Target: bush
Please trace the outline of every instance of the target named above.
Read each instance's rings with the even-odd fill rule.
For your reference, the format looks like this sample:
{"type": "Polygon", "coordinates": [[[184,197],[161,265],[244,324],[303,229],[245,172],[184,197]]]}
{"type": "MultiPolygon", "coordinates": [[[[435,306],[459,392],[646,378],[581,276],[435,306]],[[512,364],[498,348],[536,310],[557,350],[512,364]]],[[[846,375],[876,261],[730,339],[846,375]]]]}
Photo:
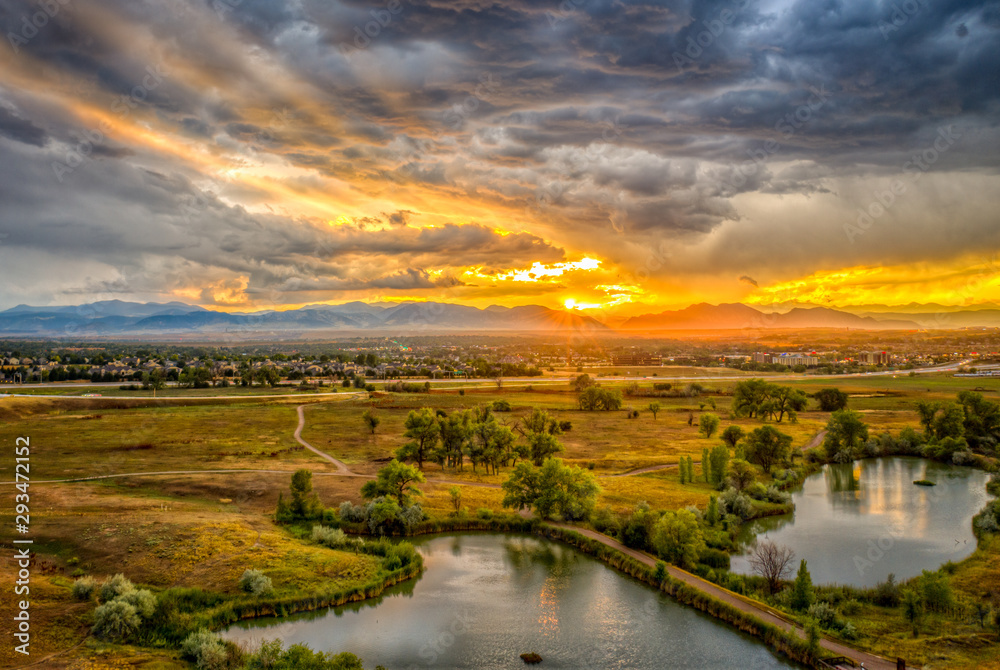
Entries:
{"type": "Polygon", "coordinates": [[[763,483],[755,482],[745,489],[744,492],[752,498],[756,500],[763,501],[767,500],[767,489],[763,483]]]}
{"type": "Polygon", "coordinates": [[[76,580],[72,587],[72,596],[80,600],[90,600],[98,589],[97,580],[90,576],[85,576],[76,580]]]}
{"type": "Polygon", "coordinates": [[[847,616],[852,616],[857,614],[861,608],[861,604],[856,600],[852,598],[848,598],[841,603],[840,608],[841,613],[847,616]]]}
{"type": "Polygon", "coordinates": [[[319,525],[312,527],[312,540],[315,542],[331,548],[336,549],[346,546],[348,540],[346,535],[342,530],[319,525]]]}
{"type": "Polygon", "coordinates": [[[135,588],[131,581],[124,576],[123,574],[119,573],[106,580],[102,584],[100,588],[100,597],[102,601],[109,602],[121,595],[135,588]]]}
{"type": "Polygon", "coordinates": [[[339,507],[339,515],[342,521],[353,523],[364,523],[367,519],[367,510],[365,506],[356,506],[348,501],[343,501],[339,507]]]}
{"type": "Polygon", "coordinates": [[[719,503],[720,511],[725,515],[733,515],[745,521],[753,517],[755,515],[753,504],[749,496],[733,488],[729,488],[719,496],[719,503]]]}
{"type": "Polygon", "coordinates": [[[99,638],[115,641],[122,641],[128,638],[138,630],[141,624],[141,619],[133,606],[126,602],[116,599],[98,606],[94,612],[94,625],[91,631],[99,638]]]}
{"type": "Polygon", "coordinates": [[[810,606],[807,612],[808,616],[816,620],[822,628],[832,628],[837,619],[835,610],[828,604],[824,602],[817,602],[810,606]]]}
{"type": "Polygon", "coordinates": [[[858,636],[856,629],[852,623],[848,622],[844,622],[840,629],[840,633],[843,638],[849,640],[856,640],[858,636]]]}
{"type": "Polygon", "coordinates": [[[936,611],[945,611],[954,604],[954,600],[950,584],[946,576],[940,571],[931,572],[925,570],[919,579],[920,583],[920,591],[924,604],[928,609],[936,611]]]}
{"type": "Polygon", "coordinates": [[[479,508],[477,511],[477,517],[484,520],[490,520],[493,516],[493,511],[487,508],[479,508]]]}
{"type": "Polygon", "coordinates": [[[132,606],[141,619],[150,619],[156,610],[156,598],[149,590],[143,589],[134,589],[123,594],[115,600],[124,602],[132,606]]]}
{"type": "Polygon", "coordinates": [[[265,595],[273,592],[273,588],[271,579],[258,570],[251,569],[247,569],[239,579],[239,585],[242,590],[253,595],[258,596],[265,595]]]}
{"type": "Polygon", "coordinates": [[[884,607],[897,607],[901,601],[901,593],[899,585],[895,581],[894,574],[890,573],[885,581],[878,584],[875,588],[873,596],[873,602],[877,605],[884,607]]]}
{"type": "Polygon", "coordinates": [[[491,409],[496,412],[510,412],[512,409],[510,402],[505,399],[500,399],[493,402],[491,406],[491,409]]]}
{"type": "Polygon", "coordinates": [[[203,628],[187,636],[181,646],[182,655],[195,663],[198,668],[209,670],[214,670],[225,667],[228,655],[225,646],[219,636],[203,628]]]}
{"type": "Polygon", "coordinates": [[[766,495],[766,501],[777,504],[785,504],[791,502],[791,496],[789,493],[782,491],[775,486],[772,485],[767,488],[766,495]]]}

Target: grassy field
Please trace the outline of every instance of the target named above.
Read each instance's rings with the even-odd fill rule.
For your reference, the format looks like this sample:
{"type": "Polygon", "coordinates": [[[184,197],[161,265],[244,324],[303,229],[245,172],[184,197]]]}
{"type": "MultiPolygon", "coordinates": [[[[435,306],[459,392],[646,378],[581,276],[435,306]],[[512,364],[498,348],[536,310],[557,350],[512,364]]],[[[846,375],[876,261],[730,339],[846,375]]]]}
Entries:
{"type": "MultiPolygon", "coordinates": [[[[702,449],[719,443],[698,434],[697,419],[705,411],[721,416],[720,431],[734,422],[749,431],[761,422],[729,417],[731,381],[706,381],[709,393],[698,397],[626,398],[625,404],[641,411],[638,418],[628,419],[625,412],[582,412],[568,383],[506,382],[501,390],[489,382],[459,391],[463,383],[437,388],[431,394],[366,394],[314,399],[224,399],[196,396],[192,390],[167,390],[192,394],[190,404],[98,398],[65,402],[55,398],[0,398],[0,441],[9,445],[20,435],[31,436],[32,480],[171,470],[250,469],[259,472],[135,477],[69,484],[38,484],[32,488],[32,530],[39,554],[33,574],[33,612],[39,633],[32,658],[84,643],[46,667],[186,667],[172,653],[153,653],[100,643],[87,636],[93,609],[70,600],[69,589],[74,572],[103,576],[119,572],[155,589],[186,585],[233,593],[239,573],[250,566],[264,570],[281,592],[300,593],[320,585],[362,583],[376,571],[375,558],[325,550],[296,540],[270,521],[280,491],[287,491],[291,471],[304,467],[315,471],[314,488],[326,505],[359,500],[363,479],[329,476],[335,468],[293,440],[297,405],[306,404],[303,438],[361,473],[373,474],[405,442],[403,425],[408,411],[426,406],[451,412],[504,398],[514,409],[497,417],[511,425],[538,406],[573,427],[562,435],[565,461],[593,470],[603,488],[597,505],[626,511],[642,500],[660,510],[707,504],[711,489],[702,482],[680,486],[676,468],[627,477],[613,476],[640,467],[676,463],[682,455],[700,461],[702,449]],[[362,425],[361,412],[374,405],[382,420],[374,436],[362,425]],[[663,407],[656,419],[645,408],[653,399],[663,407]]],[[[787,381],[809,392],[834,385],[850,393],[850,406],[862,412],[874,433],[917,425],[916,401],[953,399],[957,391],[978,389],[994,400],[1000,393],[1000,379],[955,378],[943,375],[816,380],[801,376],[787,381]]],[[[911,639],[902,621],[872,608],[858,613],[856,622],[872,650],[919,659],[935,667],[974,667],[995,651],[964,625],[932,622],[949,640],[911,639]]],[[[956,569],[951,582],[963,598],[1000,592],[999,546],[983,547],[956,569]]],[[[498,485],[507,476],[448,470],[426,463],[422,504],[431,517],[451,514],[450,481],[498,485]]],[[[795,447],[807,444],[824,426],[830,415],[812,409],[776,426],[792,436],[795,447]]],[[[462,486],[462,505],[472,516],[481,508],[500,511],[502,492],[498,487],[462,486]]],[[[10,515],[3,515],[0,542],[9,551],[10,515]]],[[[0,481],[13,480],[11,459],[0,463],[0,481]]],[[[0,667],[16,664],[7,644],[0,653],[0,667]]],[[[0,579],[13,579],[12,562],[2,562],[0,579]]],[[[1,599],[0,620],[9,622],[9,599],[1,599]]],[[[627,382],[604,382],[623,388],[627,382]]]]}

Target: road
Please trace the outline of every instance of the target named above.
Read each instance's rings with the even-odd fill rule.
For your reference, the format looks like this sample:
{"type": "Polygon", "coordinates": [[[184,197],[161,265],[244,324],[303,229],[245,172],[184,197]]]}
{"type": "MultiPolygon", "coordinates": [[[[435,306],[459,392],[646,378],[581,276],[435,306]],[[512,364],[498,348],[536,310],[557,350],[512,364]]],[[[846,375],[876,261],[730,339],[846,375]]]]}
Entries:
{"type": "MultiPolygon", "coordinates": [[[[803,381],[869,377],[898,376],[912,371],[893,370],[861,373],[817,375],[793,374],[718,376],[615,376],[600,377],[601,381],[654,381],[667,382],[678,381],[701,382],[726,381],[741,381],[753,378],[775,381],[803,381]]],[[[363,390],[342,392],[321,392],[254,395],[250,394],[197,396],[156,396],[156,400],[228,399],[256,399],[310,397],[331,397],[364,394],[363,390]]],[[[72,382],[55,382],[39,384],[13,385],[4,386],[20,390],[35,389],[64,389],[117,388],[123,384],[119,382],[80,383],[72,382]]],[[[534,385],[566,384],[577,375],[568,374],[561,377],[526,377],[504,378],[504,384],[517,384],[524,383],[534,385]]],[[[971,358],[960,362],[911,370],[918,375],[958,371],[959,367],[973,363],[971,358]]],[[[467,380],[478,384],[459,385],[439,386],[437,390],[473,389],[487,387],[493,384],[494,380],[467,380]]],[[[117,400],[148,400],[154,396],[144,395],[140,396],[106,396],[117,400]]],[[[40,394],[24,393],[0,393],[0,397],[39,397],[40,394]]],[[[58,396],[41,394],[41,397],[57,399],[89,399],[84,396],[58,396]]],[[[368,382],[377,386],[392,383],[397,380],[372,380],[368,382]]],[[[176,387],[176,382],[171,382],[170,387],[176,387]]],[[[439,383],[443,380],[425,380],[439,383]]]]}

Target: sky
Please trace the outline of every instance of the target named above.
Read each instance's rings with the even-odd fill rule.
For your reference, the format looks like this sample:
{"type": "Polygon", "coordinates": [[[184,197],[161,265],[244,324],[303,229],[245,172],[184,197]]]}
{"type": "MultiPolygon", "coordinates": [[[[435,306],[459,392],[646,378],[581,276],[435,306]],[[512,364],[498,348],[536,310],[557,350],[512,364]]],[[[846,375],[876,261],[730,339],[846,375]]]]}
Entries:
{"type": "Polygon", "coordinates": [[[675,2],[612,0],[0,0],[0,268],[0,306],[80,304],[97,300],[181,301],[226,311],[282,309],[319,302],[433,300],[479,306],[536,304],[584,311],[594,316],[645,313],[697,303],[743,302],[772,309],[803,303],[834,307],[923,303],[965,306],[1000,300],[1000,2],[948,2],[941,0],[707,0],[675,2]]]}

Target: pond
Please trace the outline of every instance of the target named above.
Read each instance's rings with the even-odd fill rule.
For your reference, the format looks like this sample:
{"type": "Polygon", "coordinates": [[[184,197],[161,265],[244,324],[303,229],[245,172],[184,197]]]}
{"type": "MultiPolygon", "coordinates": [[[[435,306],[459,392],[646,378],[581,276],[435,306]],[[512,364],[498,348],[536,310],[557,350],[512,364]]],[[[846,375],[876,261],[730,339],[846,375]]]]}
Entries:
{"type": "Polygon", "coordinates": [[[768,649],[763,643],[612,570],[600,562],[568,546],[529,536],[474,533],[416,538],[414,543],[425,558],[425,572],[419,579],[389,589],[382,597],[361,603],[278,619],[260,619],[238,623],[223,633],[226,638],[256,645],[260,640],[279,638],[287,644],[304,643],[319,651],[351,651],[363,659],[366,669],[381,664],[392,670],[416,668],[525,668],[518,655],[532,651],[542,655],[544,668],[602,669],[707,668],[790,668],[799,667],[768,649]]]}
{"type": "MultiPolygon", "coordinates": [[[[944,561],[960,561],[972,553],[977,545],[972,530],[972,519],[991,498],[984,489],[990,475],[980,470],[910,457],[890,457],[827,465],[806,479],[792,497],[795,513],[759,519],[741,529],[740,539],[750,552],[755,535],[789,547],[795,552],[795,571],[800,559],[806,559],[813,583],[835,583],[871,587],[894,573],[898,581],[918,575],[924,570],[936,570],[944,561]],[[915,479],[935,482],[935,486],[914,485],[915,479]]],[[[752,572],[746,555],[733,557],[731,571],[747,574],[752,572]]]]}

